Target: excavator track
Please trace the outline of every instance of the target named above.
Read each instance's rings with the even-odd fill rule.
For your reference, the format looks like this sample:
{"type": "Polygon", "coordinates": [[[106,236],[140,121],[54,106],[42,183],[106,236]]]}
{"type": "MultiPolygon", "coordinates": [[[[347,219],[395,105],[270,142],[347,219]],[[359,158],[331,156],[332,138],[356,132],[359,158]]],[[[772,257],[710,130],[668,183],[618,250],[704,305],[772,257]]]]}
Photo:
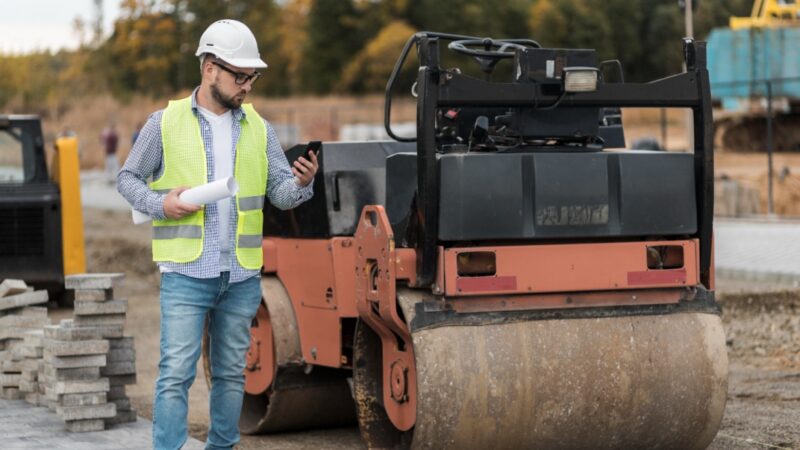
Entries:
{"type": "MultiPolygon", "coordinates": [[[[380,340],[362,323],[356,331],[354,389],[362,435],[370,448],[459,449],[510,448],[585,449],[625,448],[702,449],[711,443],[720,425],[727,393],[727,360],[724,335],[718,314],[688,311],[666,314],[494,322],[483,325],[448,325],[411,330],[417,374],[417,414],[414,429],[403,433],[393,428],[381,408],[380,354],[380,340]]],[[[424,295],[409,289],[398,291],[398,299],[407,321],[411,323],[417,302],[423,301],[424,295]]]]}
{"type": "MultiPolygon", "coordinates": [[[[721,150],[733,152],[767,152],[767,143],[765,137],[767,133],[767,125],[764,113],[740,113],[736,114],[729,114],[715,119],[715,146],[721,150]]],[[[800,112],[791,114],[779,114],[774,118],[773,127],[773,150],[777,152],[800,152],[800,112]]]]}

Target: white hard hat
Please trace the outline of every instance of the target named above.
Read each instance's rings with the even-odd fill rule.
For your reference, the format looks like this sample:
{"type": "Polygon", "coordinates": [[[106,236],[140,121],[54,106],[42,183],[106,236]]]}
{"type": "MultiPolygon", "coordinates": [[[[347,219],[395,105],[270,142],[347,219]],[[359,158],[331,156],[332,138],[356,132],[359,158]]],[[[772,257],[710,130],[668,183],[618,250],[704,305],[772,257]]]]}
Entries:
{"type": "Polygon", "coordinates": [[[240,68],[266,68],[267,64],[261,59],[255,37],[249,28],[241,22],[229,19],[223,19],[215,22],[208,27],[201,36],[198,48],[195,55],[199,57],[203,54],[212,54],[231,65],[240,68]]]}

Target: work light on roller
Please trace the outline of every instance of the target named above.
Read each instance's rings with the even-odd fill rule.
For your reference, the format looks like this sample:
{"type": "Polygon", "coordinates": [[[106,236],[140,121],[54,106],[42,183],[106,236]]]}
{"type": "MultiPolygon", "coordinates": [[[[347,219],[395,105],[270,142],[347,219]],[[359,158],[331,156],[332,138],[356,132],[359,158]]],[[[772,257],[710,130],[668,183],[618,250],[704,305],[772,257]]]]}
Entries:
{"type": "Polygon", "coordinates": [[[597,90],[598,72],[597,68],[587,67],[565,67],[563,76],[564,84],[564,91],[568,93],[583,92],[592,92],[597,90]]]}

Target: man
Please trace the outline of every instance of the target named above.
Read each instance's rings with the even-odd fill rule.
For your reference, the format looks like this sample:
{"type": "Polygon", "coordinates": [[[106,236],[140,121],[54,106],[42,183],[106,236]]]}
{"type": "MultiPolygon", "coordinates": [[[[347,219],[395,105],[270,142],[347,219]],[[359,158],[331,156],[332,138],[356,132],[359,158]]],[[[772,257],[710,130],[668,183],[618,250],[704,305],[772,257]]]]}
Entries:
{"type": "Polygon", "coordinates": [[[202,35],[196,55],[200,57],[202,81],[189,98],[170,102],[167,108],[149,116],[118,178],[118,190],[134,208],[153,217],[153,256],[161,271],[161,352],[153,415],[153,443],[156,450],[181,448],[187,438],[187,392],[194,379],[205,318],[209,316],[211,371],[210,416],[207,449],[230,449],[239,441],[238,422],[243,398],[245,354],[249,346],[249,327],[261,300],[259,272],[263,261],[261,242],[263,217],[262,208],[265,194],[276,207],[286,210],[312,197],[312,182],[318,166],[315,154],[300,159],[290,168],[273,129],[244,99],[260,74],[255,69],[268,67],[260,58],[256,41],[248,27],[234,19],[214,22],[202,35]],[[180,201],[179,195],[184,189],[234,175],[240,187],[236,197],[200,207],[180,201]],[[154,181],[148,186],[145,180],[152,175],[154,181]]]}
{"type": "Polygon", "coordinates": [[[117,157],[117,151],[119,136],[114,122],[109,122],[106,128],[103,129],[100,137],[104,147],[105,153],[105,172],[106,180],[113,183],[114,178],[119,169],[119,163],[117,157]]]}

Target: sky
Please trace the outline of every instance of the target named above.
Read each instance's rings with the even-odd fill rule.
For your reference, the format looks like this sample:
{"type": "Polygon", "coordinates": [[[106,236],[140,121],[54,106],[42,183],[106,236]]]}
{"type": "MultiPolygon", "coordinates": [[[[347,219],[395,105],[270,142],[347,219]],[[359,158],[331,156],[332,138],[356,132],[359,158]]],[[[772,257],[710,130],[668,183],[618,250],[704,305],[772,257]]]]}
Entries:
{"type": "MultiPolygon", "coordinates": [[[[73,49],[79,45],[79,38],[73,27],[73,20],[79,15],[88,26],[94,19],[94,0],[0,0],[0,54],[14,53],[19,54],[44,49],[58,50],[62,48],[73,49]]],[[[103,0],[104,16],[104,30],[106,34],[110,33],[113,22],[118,15],[120,0],[103,0]]]]}

